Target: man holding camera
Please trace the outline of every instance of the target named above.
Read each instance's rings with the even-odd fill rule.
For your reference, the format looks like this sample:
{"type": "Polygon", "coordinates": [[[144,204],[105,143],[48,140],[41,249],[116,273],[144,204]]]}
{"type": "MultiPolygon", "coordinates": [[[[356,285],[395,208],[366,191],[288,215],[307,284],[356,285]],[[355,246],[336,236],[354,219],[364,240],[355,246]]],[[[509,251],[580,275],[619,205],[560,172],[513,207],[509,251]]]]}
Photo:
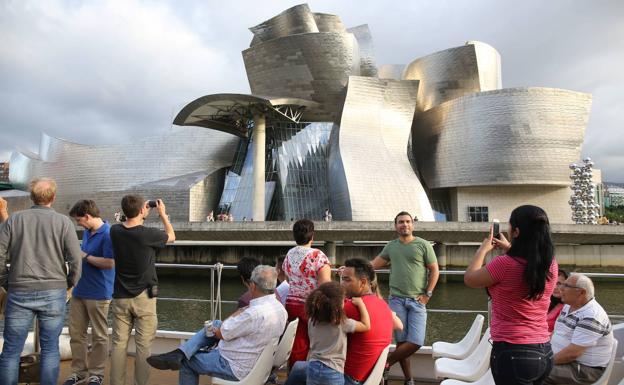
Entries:
{"type": "Polygon", "coordinates": [[[146,361],[150,354],[150,347],[155,335],[157,326],[156,300],[158,288],[158,282],[155,267],[156,249],[165,247],[167,243],[175,242],[175,233],[166,213],[163,200],[145,201],[140,195],[127,195],[122,198],[121,205],[127,221],[112,226],[110,232],[114,254],[116,271],[111,309],[113,316],[112,322],[111,385],[125,385],[127,347],[132,328],[136,329],[135,338],[136,351],[135,362],[135,385],[145,385],[149,384],[149,366],[146,361]],[[157,229],[143,226],[144,220],[149,214],[151,208],[156,208],[164,227],[164,231],[157,229]]]}

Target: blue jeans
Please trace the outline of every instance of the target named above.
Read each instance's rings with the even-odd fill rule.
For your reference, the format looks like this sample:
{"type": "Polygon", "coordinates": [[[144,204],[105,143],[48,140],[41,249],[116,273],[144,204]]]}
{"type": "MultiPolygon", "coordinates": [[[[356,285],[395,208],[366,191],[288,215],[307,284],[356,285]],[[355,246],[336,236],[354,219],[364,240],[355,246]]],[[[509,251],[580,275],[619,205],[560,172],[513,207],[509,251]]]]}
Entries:
{"type": "Polygon", "coordinates": [[[344,374],[333,369],[329,367],[323,363],[319,361],[309,361],[307,367],[307,377],[306,381],[307,385],[344,385],[344,374]]]}
{"type": "MultiPolygon", "coordinates": [[[[290,372],[286,382],[285,381],[284,385],[306,385],[307,381],[307,371],[308,361],[297,361],[294,365],[290,372]]],[[[345,374],[344,377],[344,385],[360,385],[363,383],[353,379],[345,374]]]]}
{"type": "MultiPolygon", "coordinates": [[[[197,385],[199,375],[204,374],[232,381],[238,381],[238,379],[233,373],[227,360],[222,357],[217,348],[207,351],[200,350],[217,345],[218,339],[214,337],[206,337],[203,327],[192,337],[181,345],[179,349],[185,354],[186,358],[181,365],[179,375],[179,385],[197,385]]],[[[221,327],[221,321],[213,321],[213,326],[217,327],[221,327]]]]}
{"type": "Polygon", "coordinates": [[[550,343],[538,344],[513,344],[505,342],[494,342],[491,353],[490,362],[493,377],[496,384],[523,385],[541,385],[551,372],[554,362],[554,358],[550,343]]]}
{"type": "Polygon", "coordinates": [[[293,366],[290,371],[287,380],[283,385],[305,385],[307,378],[307,369],[308,361],[297,361],[293,366]]]}
{"type": "Polygon", "coordinates": [[[9,291],[6,305],[3,337],[4,343],[0,360],[0,385],[15,385],[18,381],[20,356],[30,328],[33,324],[33,317],[37,315],[41,351],[40,372],[41,385],[56,385],[58,379],[60,362],[59,337],[62,331],[65,315],[66,290],[62,289],[26,292],[15,292],[9,291]]]}
{"type": "Polygon", "coordinates": [[[364,383],[359,381],[358,381],[345,374],[344,377],[344,381],[345,385],[361,385],[364,383]]]}
{"type": "Polygon", "coordinates": [[[425,305],[413,298],[390,296],[388,299],[389,306],[398,316],[404,326],[403,330],[395,330],[395,339],[397,343],[406,341],[422,347],[425,339],[427,314],[425,305]]]}

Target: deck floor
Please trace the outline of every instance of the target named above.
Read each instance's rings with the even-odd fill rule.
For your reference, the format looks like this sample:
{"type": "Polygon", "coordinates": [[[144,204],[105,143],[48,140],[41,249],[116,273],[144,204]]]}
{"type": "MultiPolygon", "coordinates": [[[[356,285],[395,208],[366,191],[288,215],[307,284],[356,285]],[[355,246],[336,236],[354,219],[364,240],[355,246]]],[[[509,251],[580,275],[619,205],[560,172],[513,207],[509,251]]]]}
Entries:
{"type": "MultiPolygon", "coordinates": [[[[165,371],[152,368],[150,378],[150,385],[173,385],[178,383],[178,372],[176,371],[165,370],[165,371]]],[[[71,373],[71,361],[62,361],[59,379],[59,385],[62,385],[65,380],[71,373]]],[[[128,358],[126,384],[133,384],[134,362],[134,358],[129,356],[128,358]]],[[[108,360],[104,381],[104,385],[110,385],[110,381],[108,375],[110,368],[110,360],[108,360]]],[[[200,385],[210,385],[211,383],[210,378],[202,375],[199,382],[200,385]]],[[[402,385],[403,381],[390,381],[390,385],[402,385]]],[[[285,373],[280,373],[280,383],[285,382],[285,373]]],[[[418,385],[431,385],[434,383],[428,382],[417,382],[418,385]]]]}

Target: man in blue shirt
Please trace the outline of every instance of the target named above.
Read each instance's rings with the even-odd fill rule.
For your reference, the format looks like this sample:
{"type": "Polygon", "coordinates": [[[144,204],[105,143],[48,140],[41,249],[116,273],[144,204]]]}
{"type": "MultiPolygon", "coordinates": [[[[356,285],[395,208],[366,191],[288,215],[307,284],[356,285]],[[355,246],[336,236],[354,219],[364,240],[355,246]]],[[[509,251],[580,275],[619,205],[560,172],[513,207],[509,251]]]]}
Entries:
{"type": "Polygon", "coordinates": [[[77,383],[92,385],[102,385],[106,361],[108,354],[107,315],[112,296],[115,272],[112,243],[110,236],[110,225],[100,218],[100,211],[93,200],[80,200],[72,208],[68,214],[84,229],[81,248],[85,255],[82,262],[82,276],[73,291],[70,307],[69,320],[70,343],[72,352],[72,373],[63,385],[73,385],[77,383]],[[92,343],[91,350],[88,354],[87,328],[90,322],[92,330],[92,343]]]}

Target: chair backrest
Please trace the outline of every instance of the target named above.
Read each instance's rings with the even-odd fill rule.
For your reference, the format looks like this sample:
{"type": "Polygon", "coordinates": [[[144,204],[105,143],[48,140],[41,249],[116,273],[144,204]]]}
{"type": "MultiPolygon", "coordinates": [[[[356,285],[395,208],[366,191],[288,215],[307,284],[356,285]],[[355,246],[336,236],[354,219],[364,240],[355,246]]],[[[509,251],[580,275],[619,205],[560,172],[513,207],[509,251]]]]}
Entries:
{"type": "Polygon", "coordinates": [[[288,359],[291,353],[299,320],[300,319],[295,319],[288,324],[285,330],[277,347],[275,354],[273,358],[273,368],[280,368],[288,359]]]}
{"type": "Polygon", "coordinates": [[[362,385],[379,385],[382,379],[384,369],[389,351],[391,345],[388,345],[381,353],[373,369],[366,380],[362,385]]]}
{"type": "Polygon", "coordinates": [[[614,325],[613,328],[613,334],[614,338],[618,341],[618,349],[616,355],[616,357],[623,357],[624,355],[624,323],[619,323],[621,324],[614,325]]]}
{"type": "Polygon", "coordinates": [[[599,379],[593,384],[596,385],[605,385],[609,382],[609,378],[613,369],[615,361],[618,344],[618,340],[614,340],[613,343],[610,361],[609,362],[603,373],[599,379]]]}
{"type": "Polygon", "coordinates": [[[489,340],[490,336],[490,328],[487,328],[477,347],[465,360],[465,362],[476,369],[478,373],[485,373],[489,367],[490,359],[490,355],[492,346],[489,340]]]}
{"type": "Polygon", "coordinates": [[[479,342],[479,338],[482,328],[485,319],[483,315],[478,314],[472,324],[468,332],[464,337],[458,344],[470,351],[474,350],[479,342]]]}
{"type": "Polygon", "coordinates": [[[216,377],[212,377],[212,384],[219,385],[263,385],[266,381],[271,373],[272,369],[273,356],[277,346],[276,342],[271,342],[265,346],[259,357],[255,363],[252,369],[247,376],[239,381],[229,381],[216,377]]]}
{"type": "Polygon", "coordinates": [[[495,384],[492,373],[491,374],[491,369],[488,369],[487,371],[480,379],[473,383],[473,385],[495,385],[495,384]]]}

